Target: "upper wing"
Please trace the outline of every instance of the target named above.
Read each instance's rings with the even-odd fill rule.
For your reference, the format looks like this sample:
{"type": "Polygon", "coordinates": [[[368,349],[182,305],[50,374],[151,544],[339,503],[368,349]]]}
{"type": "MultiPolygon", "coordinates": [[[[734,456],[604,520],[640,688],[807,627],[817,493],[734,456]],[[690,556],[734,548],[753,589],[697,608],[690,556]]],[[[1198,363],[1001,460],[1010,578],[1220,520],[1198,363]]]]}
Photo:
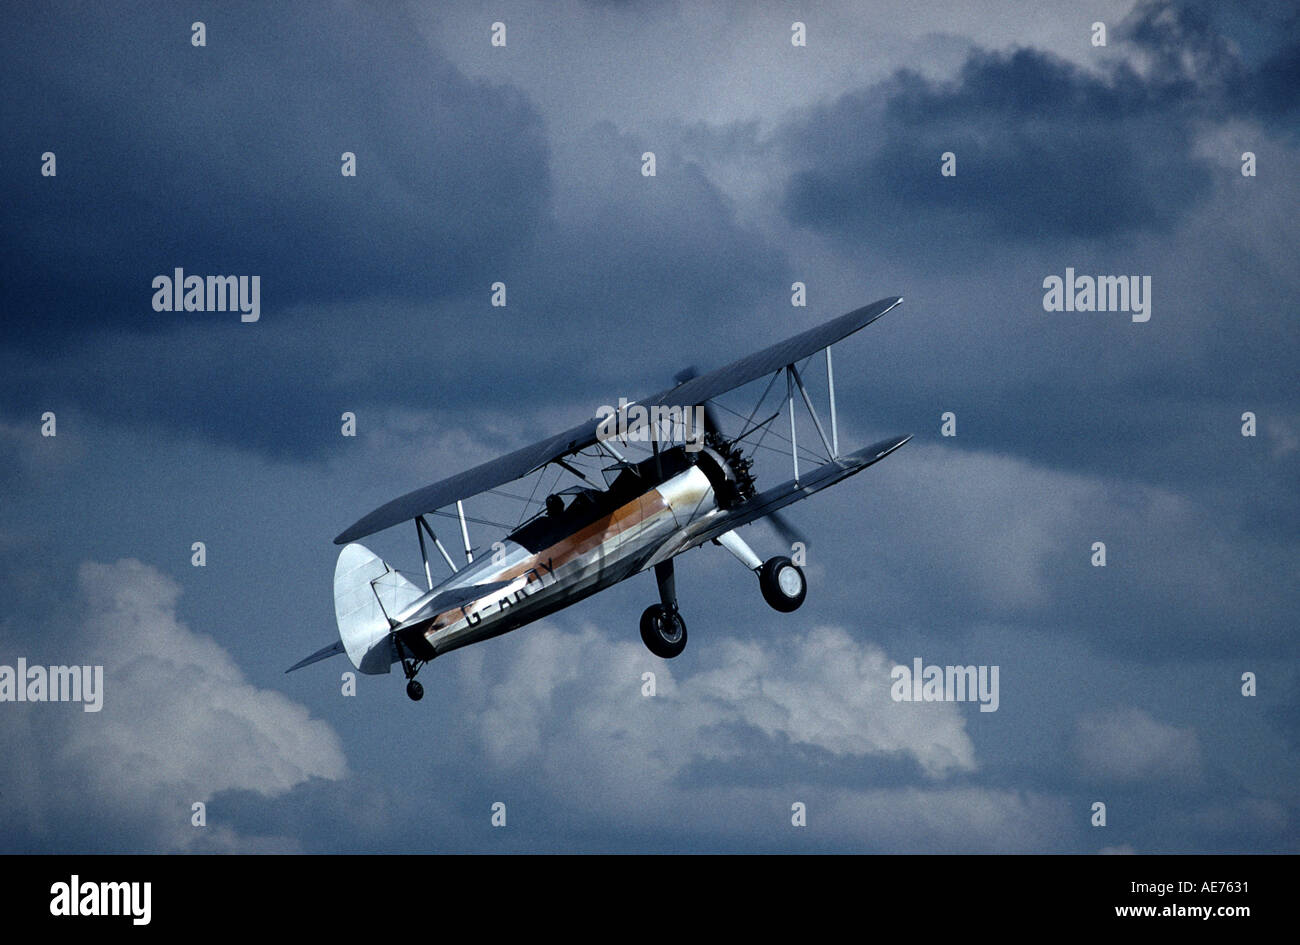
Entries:
{"type": "Polygon", "coordinates": [[[693,406],[776,371],[815,353],[865,327],[901,303],[902,297],[889,297],[863,307],[713,371],[692,378],[641,403],[652,405],[693,406]]]}
{"type": "MultiPolygon", "coordinates": [[[[390,501],[357,521],[333,540],[338,544],[345,544],[463,499],[522,477],[555,460],[596,444],[599,421],[595,417],[569,430],[390,501]]],[[[891,310],[903,300],[892,296],[863,307],[716,370],[693,378],[636,404],[694,406],[807,357],[857,331],[891,310]]]]}
{"type": "Polygon", "coordinates": [[[553,460],[585,448],[595,443],[598,422],[594,418],[566,431],[438,482],[413,491],[389,502],[363,517],[334,539],[336,544],[345,544],[468,497],[522,477],[553,460]]]}

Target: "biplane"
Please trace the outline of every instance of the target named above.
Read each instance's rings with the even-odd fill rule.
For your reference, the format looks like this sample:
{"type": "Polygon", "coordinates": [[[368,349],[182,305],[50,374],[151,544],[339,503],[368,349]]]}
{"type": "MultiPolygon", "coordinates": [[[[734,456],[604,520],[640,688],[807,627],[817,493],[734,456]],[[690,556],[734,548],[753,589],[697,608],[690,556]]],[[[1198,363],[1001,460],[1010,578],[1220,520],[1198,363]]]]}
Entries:
{"type": "Polygon", "coordinates": [[[675,386],[637,402],[626,401],[566,431],[390,501],[357,521],[333,540],[343,546],[334,573],[334,598],[339,640],[298,662],[288,673],[344,651],[359,672],[384,675],[400,662],[411,700],[423,697],[418,671],[437,656],[527,625],[641,572],[653,569],[660,598],[641,615],[640,632],[646,647],[659,658],[673,658],[683,651],[688,637],[675,590],[674,557],[709,542],[722,546],[757,576],[762,597],[777,611],[792,612],[804,602],[808,587],[803,570],[786,554],[760,559],[736,530],[765,517],[787,538],[793,533],[779,510],[862,471],[906,444],[911,435],[892,437],[843,456],[839,448],[831,346],[875,321],[903,301],[893,296],[870,304],[711,372],[682,371],[675,386]],[[487,549],[471,547],[464,501],[551,468],[570,474],[577,484],[539,499],[540,509],[487,549]],[[405,522],[414,522],[423,564],[423,588],[357,541],[405,522]],[[793,479],[760,491],[753,468],[754,436],[773,428],[787,411],[793,479]],[[716,397],[771,375],[766,390],[735,436],[727,436],[712,407],[716,397]],[[817,412],[798,364],[824,351],[829,430],[817,412]],[[796,397],[805,406],[824,451],[811,467],[796,437],[796,397]],[[429,521],[434,514],[457,520],[466,559],[459,567],[429,521]],[[784,401],[767,420],[753,421],[779,378],[785,379],[784,401]],[[439,552],[451,574],[435,583],[430,565],[430,546],[439,552]],[[649,441],[650,455],[637,459],[630,446],[638,436],[649,441]],[[579,467],[594,460],[603,481],[579,467]]]}

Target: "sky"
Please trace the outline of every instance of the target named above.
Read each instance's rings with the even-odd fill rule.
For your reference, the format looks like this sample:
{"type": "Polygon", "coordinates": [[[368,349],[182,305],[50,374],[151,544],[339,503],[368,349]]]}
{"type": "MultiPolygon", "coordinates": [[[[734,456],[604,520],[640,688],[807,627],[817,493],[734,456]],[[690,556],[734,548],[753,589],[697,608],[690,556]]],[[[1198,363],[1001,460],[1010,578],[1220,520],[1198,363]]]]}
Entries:
{"type": "MultiPolygon", "coordinates": [[[[103,666],[102,706],[0,701],[0,850],[7,852],[1296,852],[1300,847],[1298,398],[1300,25],[1293,4],[1264,2],[676,3],[500,3],[44,4],[11,12],[1,33],[0,276],[7,308],[0,333],[0,664],[103,666]],[[671,662],[645,650],[636,623],[658,592],[646,573],[521,630],[441,657],[423,669],[424,701],[408,701],[400,672],[347,682],[344,656],[286,675],[285,668],[334,639],[332,538],[378,504],[667,386],[682,367],[713,368],[869,302],[897,294],[905,303],[834,350],[841,446],[914,433],[903,450],[787,513],[807,543],[808,600],[792,615],[768,609],[752,576],[716,546],[680,556],[676,580],[690,645],[671,662]],[[174,271],[260,277],[260,313],[155,310],[153,280],[174,271]],[[1121,311],[1046,311],[1044,280],[1076,274],[1150,277],[1150,320],[1121,311]],[[999,704],[893,699],[893,669],[923,664],[997,667],[999,704]]],[[[409,527],[364,539],[399,569],[422,568],[409,527]]],[[[519,508],[497,495],[467,501],[470,516],[511,523],[519,508]]],[[[760,522],[741,531],[762,558],[789,552],[775,530],[760,522]]],[[[759,488],[788,479],[788,456],[759,451],[759,488]]],[[[723,410],[748,414],[763,385],[720,397],[723,410]]],[[[808,386],[824,406],[825,384],[813,362],[808,386]]],[[[476,545],[502,533],[472,522],[476,545]]]]}

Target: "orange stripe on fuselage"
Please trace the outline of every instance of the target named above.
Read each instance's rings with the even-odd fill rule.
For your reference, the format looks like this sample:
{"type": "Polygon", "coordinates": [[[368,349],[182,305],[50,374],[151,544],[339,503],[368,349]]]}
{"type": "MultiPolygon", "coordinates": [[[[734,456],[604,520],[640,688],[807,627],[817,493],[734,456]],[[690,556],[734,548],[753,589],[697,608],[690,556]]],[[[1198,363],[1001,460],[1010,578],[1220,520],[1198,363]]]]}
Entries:
{"type": "MultiPolygon", "coordinates": [[[[531,571],[532,575],[526,585],[541,581],[543,569],[550,573],[605,542],[611,531],[616,533],[635,526],[669,507],[657,489],[652,489],[555,544],[538,552],[493,579],[499,581],[510,581],[531,571]]],[[[426,636],[457,622],[473,605],[466,605],[440,614],[426,632],[426,636]]]]}

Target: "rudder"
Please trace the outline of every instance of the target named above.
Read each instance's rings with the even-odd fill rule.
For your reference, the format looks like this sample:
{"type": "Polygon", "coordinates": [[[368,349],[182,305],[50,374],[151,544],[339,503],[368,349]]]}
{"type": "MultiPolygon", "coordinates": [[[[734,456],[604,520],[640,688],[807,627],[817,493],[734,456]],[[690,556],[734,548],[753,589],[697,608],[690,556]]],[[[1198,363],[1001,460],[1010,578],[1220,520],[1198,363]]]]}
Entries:
{"type": "Polygon", "coordinates": [[[363,545],[353,543],[344,547],[338,557],[334,580],[335,609],[340,639],[349,658],[357,669],[366,674],[387,674],[398,657],[392,642],[389,616],[395,615],[425,593],[363,545]]]}

